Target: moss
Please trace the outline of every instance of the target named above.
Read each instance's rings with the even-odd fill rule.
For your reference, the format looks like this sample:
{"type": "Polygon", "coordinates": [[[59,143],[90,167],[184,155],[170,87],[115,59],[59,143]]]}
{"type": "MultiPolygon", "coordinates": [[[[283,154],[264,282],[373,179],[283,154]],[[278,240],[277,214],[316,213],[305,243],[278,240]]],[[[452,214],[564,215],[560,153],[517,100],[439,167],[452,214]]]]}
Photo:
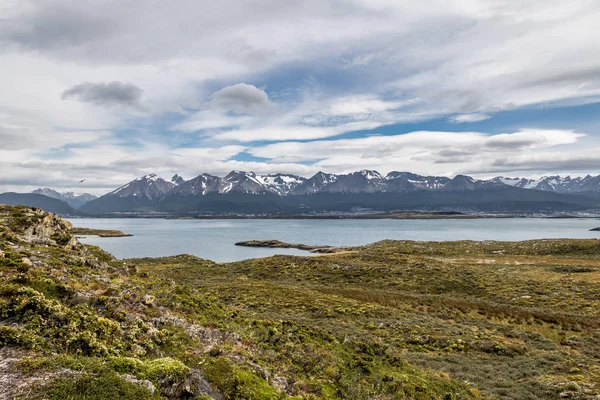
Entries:
{"type": "Polygon", "coordinates": [[[169,377],[176,379],[182,379],[191,371],[188,367],[180,361],[169,357],[156,359],[148,361],[143,361],[135,358],[127,357],[112,357],[108,359],[108,364],[111,368],[120,373],[134,375],[139,379],[149,380],[156,383],[160,380],[169,377]]]}
{"type": "Polygon", "coordinates": [[[108,372],[101,375],[95,376],[86,374],[62,377],[57,379],[48,385],[39,389],[39,393],[33,395],[29,394],[27,398],[36,399],[61,400],[112,400],[116,399],[131,400],[160,399],[161,397],[157,395],[153,395],[149,390],[127,381],[121,378],[115,373],[108,372]]]}
{"type": "Polygon", "coordinates": [[[265,400],[283,398],[265,379],[254,374],[248,370],[236,366],[230,361],[225,358],[220,357],[210,361],[204,368],[205,373],[214,385],[230,399],[248,399],[265,400]]]}
{"type": "Polygon", "coordinates": [[[54,240],[58,245],[62,246],[66,245],[70,242],[72,237],[69,234],[60,232],[54,232],[50,237],[50,239],[54,240]]]}

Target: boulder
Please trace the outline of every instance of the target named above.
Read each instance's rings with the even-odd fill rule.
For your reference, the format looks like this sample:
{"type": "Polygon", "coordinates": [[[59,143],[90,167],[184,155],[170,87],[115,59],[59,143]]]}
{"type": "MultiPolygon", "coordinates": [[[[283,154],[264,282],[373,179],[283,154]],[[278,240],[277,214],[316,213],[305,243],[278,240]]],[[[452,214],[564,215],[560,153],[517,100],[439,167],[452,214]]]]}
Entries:
{"type": "Polygon", "coordinates": [[[211,385],[197,369],[191,369],[189,373],[182,379],[178,379],[170,376],[168,376],[160,380],[159,383],[161,390],[161,394],[170,399],[180,399],[195,398],[201,395],[206,395],[216,400],[220,400],[224,398],[219,392],[215,391],[211,385]]]}

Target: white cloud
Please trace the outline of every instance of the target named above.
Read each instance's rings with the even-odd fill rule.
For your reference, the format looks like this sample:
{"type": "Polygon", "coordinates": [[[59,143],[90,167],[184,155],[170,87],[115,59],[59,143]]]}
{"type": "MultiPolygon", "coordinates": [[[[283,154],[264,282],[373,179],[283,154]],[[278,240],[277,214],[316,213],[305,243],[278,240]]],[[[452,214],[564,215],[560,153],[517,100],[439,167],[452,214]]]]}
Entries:
{"type": "Polygon", "coordinates": [[[478,113],[473,113],[471,114],[463,114],[455,115],[449,118],[449,121],[453,123],[467,123],[478,122],[486,120],[487,120],[493,117],[489,116],[491,115],[478,113]]]}
{"type": "Polygon", "coordinates": [[[1,3],[0,37],[0,115],[0,178],[13,179],[1,188],[44,180],[65,188],[80,176],[90,177],[90,189],[104,190],[138,173],[153,170],[166,173],[224,172],[228,167],[308,173],[319,167],[336,171],[366,167],[408,169],[418,172],[493,171],[535,168],[567,169],[571,159],[575,170],[589,164],[591,151],[599,147],[593,132],[584,139],[567,130],[512,129],[508,136],[473,133],[421,132],[395,137],[330,140],[347,132],[443,117],[457,123],[478,122],[498,111],[549,103],[580,104],[600,98],[600,36],[594,34],[600,15],[600,5],[595,0],[565,1],[461,0],[418,2],[406,0],[307,0],[303,2],[264,2],[253,0],[223,0],[208,7],[202,1],[180,0],[174,8],[159,0],[106,0],[91,9],[86,2],[21,0],[1,3]],[[269,163],[232,161],[230,157],[241,148],[270,159],[269,163]],[[114,91],[104,86],[79,86],[84,82],[135,82],[135,88],[114,91]],[[143,90],[143,107],[99,106],[117,103],[137,104],[143,90]],[[85,101],[62,101],[61,94],[67,92],[85,101]],[[252,141],[280,141],[272,146],[257,147],[252,141]],[[315,167],[294,163],[304,160],[317,160],[315,167]],[[307,144],[288,143],[292,140],[314,141],[307,144]],[[179,149],[182,143],[197,150],[179,149]]]}
{"type": "Polygon", "coordinates": [[[219,109],[240,114],[251,114],[268,112],[272,110],[273,106],[267,94],[264,90],[260,89],[255,86],[244,83],[237,84],[225,87],[214,93],[210,105],[219,109]]]}
{"type": "MultiPolygon", "coordinates": [[[[273,162],[315,162],[314,168],[335,172],[356,170],[357,167],[378,169],[382,172],[393,170],[406,170],[429,174],[446,175],[465,173],[478,174],[501,169],[493,166],[510,157],[540,154],[542,158],[550,160],[558,153],[546,150],[554,147],[573,145],[584,135],[571,131],[543,130],[524,130],[513,133],[490,135],[478,132],[436,132],[426,131],[388,136],[376,136],[353,139],[277,143],[251,148],[247,151],[252,155],[269,159],[273,162]]],[[[580,155],[573,153],[564,157],[576,160],[580,155]]],[[[505,171],[515,171],[512,166],[505,171]]]]}

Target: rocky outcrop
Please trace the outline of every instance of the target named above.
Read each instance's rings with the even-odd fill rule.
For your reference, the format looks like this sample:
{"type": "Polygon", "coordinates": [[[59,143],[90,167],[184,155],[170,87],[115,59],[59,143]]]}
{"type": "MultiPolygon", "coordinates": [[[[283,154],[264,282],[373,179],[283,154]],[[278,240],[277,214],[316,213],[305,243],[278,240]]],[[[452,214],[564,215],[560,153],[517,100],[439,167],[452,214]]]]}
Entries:
{"type": "MultiPolygon", "coordinates": [[[[79,244],[74,236],[70,232],[72,227],[71,223],[53,214],[50,214],[40,209],[24,208],[20,208],[16,221],[21,221],[23,225],[23,232],[20,236],[21,240],[34,244],[57,245],[64,247],[66,249],[71,249],[76,248],[79,244]]],[[[15,221],[15,216],[12,220],[15,221]]]]}
{"type": "Polygon", "coordinates": [[[191,369],[189,373],[182,379],[171,376],[168,376],[160,380],[159,384],[161,388],[161,394],[170,399],[181,399],[196,398],[202,395],[208,396],[213,399],[218,400],[224,399],[223,397],[219,392],[215,391],[211,385],[199,371],[195,369],[191,369]]]}

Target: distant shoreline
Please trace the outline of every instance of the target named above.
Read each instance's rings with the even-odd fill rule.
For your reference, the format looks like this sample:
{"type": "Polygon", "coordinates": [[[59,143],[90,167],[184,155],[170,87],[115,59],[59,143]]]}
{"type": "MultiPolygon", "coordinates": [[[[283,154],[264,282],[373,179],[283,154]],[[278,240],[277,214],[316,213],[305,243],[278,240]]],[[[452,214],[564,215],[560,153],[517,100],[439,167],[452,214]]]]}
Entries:
{"type": "Polygon", "coordinates": [[[229,219],[234,220],[249,219],[272,220],[340,220],[344,219],[355,220],[389,219],[408,220],[414,220],[427,219],[431,220],[448,219],[462,219],[466,220],[475,219],[521,219],[525,218],[538,219],[542,218],[547,219],[600,219],[600,215],[593,216],[591,215],[584,216],[572,215],[520,215],[508,214],[504,215],[500,214],[469,214],[457,212],[393,212],[391,213],[357,214],[284,214],[262,215],[239,215],[231,214],[180,216],[176,215],[160,214],[133,214],[129,213],[119,214],[101,214],[81,216],[73,216],[67,217],[72,219],[85,218],[109,218],[150,219],[191,220],[195,219],[202,220],[225,220],[229,219]]]}
{"type": "Polygon", "coordinates": [[[98,229],[79,227],[75,227],[71,228],[71,234],[77,237],[95,236],[104,238],[111,237],[129,237],[133,235],[117,230],[110,230],[98,229]]]}

